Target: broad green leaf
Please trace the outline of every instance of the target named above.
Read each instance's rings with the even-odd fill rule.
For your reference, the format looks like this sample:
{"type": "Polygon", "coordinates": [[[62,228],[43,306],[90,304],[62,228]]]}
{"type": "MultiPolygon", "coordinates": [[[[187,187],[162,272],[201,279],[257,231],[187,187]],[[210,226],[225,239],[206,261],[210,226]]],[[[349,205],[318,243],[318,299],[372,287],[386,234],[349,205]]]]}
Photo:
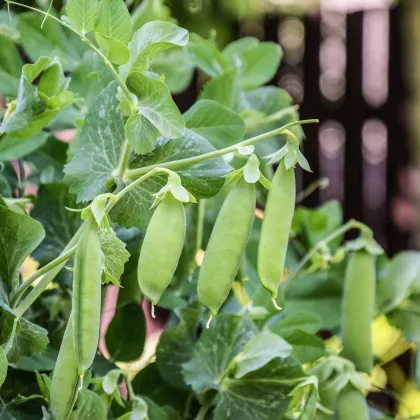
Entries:
{"type": "Polygon", "coordinates": [[[226,60],[232,64],[234,64],[244,53],[247,50],[258,45],[260,41],[256,38],[252,37],[245,37],[234,41],[230,43],[223,49],[222,53],[226,60]]]}
{"type": "Polygon", "coordinates": [[[57,349],[56,351],[52,346],[47,346],[45,351],[40,354],[33,354],[29,357],[25,357],[16,364],[16,369],[33,372],[36,371],[51,371],[54,369],[58,355],[57,349]]]}
{"type": "Polygon", "coordinates": [[[162,136],[169,138],[177,138],[181,136],[185,128],[185,124],[181,114],[172,98],[169,90],[162,80],[157,79],[153,79],[137,71],[131,72],[127,80],[127,87],[137,96],[139,113],[143,115],[158,129],[162,136]]]}
{"type": "Polygon", "coordinates": [[[120,369],[114,369],[110,371],[109,371],[103,380],[102,385],[103,390],[109,395],[112,395],[115,390],[116,390],[118,386],[118,382],[120,378],[123,373],[120,369]]]}
{"type": "Polygon", "coordinates": [[[301,367],[293,357],[288,357],[283,359],[279,358],[274,359],[263,367],[250,373],[239,379],[225,378],[222,383],[217,406],[213,416],[219,420],[254,420],[258,418],[271,419],[280,419],[286,412],[291,400],[290,394],[297,384],[305,379],[305,375],[301,367]]]}
{"type": "Polygon", "coordinates": [[[5,96],[15,97],[18,95],[19,83],[19,78],[15,76],[12,76],[9,74],[0,70],[0,93],[1,95],[7,97],[5,96]]]}
{"type": "Polygon", "coordinates": [[[109,326],[105,336],[105,343],[112,359],[121,362],[129,362],[138,359],[143,352],[146,334],[146,329],[145,318],[142,309],[137,303],[129,302],[117,307],[116,313],[109,326]]]}
{"type": "Polygon", "coordinates": [[[100,33],[95,33],[95,36],[98,43],[105,56],[113,63],[118,64],[125,64],[129,59],[130,53],[127,47],[122,42],[117,39],[104,35],[100,33]]]}
{"type": "Polygon", "coordinates": [[[156,363],[159,370],[160,374],[168,383],[177,388],[187,389],[183,376],[183,364],[190,360],[193,353],[196,331],[199,320],[201,315],[201,311],[193,308],[187,308],[180,311],[180,323],[177,325],[164,331],[160,337],[158,346],[156,352],[156,363]]]}
{"type": "Polygon", "coordinates": [[[386,312],[396,307],[411,295],[420,293],[420,252],[406,251],[397,254],[391,261],[384,278],[379,281],[377,285],[377,304],[381,312],[386,312]]]}
{"type": "MultiPolygon", "coordinates": [[[[151,195],[157,192],[166,184],[167,175],[157,174],[134,188],[119,201],[111,212],[111,219],[126,227],[131,227],[135,226],[144,231],[148,224],[153,210],[151,209],[154,199],[151,195]]],[[[137,168],[190,157],[210,152],[215,150],[209,142],[191,130],[187,129],[183,137],[169,141],[165,140],[154,149],[153,153],[146,155],[139,155],[133,158],[129,165],[130,168],[137,168]]],[[[225,181],[221,177],[230,171],[231,167],[221,158],[216,158],[199,164],[186,166],[176,172],[181,176],[183,186],[198,199],[213,197],[222,187],[225,181]]]]}
{"type": "Polygon", "coordinates": [[[120,67],[120,73],[124,78],[133,72],[145,73],[148,69],[151,62],[157,54],[173,47],[187,45],[188,41],[188,31],[168,22],[160,21],[155,21],[146,24],[134,33],[133,37],[129,45],[130,55],[130,59],[128,63],[120,67]]]}
{"type": "Polygon", "coordinates": [[[204,99],[197,102],[184,114],[184,118],[187,128],[192,130],[212,143],[212,145],[218,149],[226,147],[242,140],[245,133],[245,125],[241,117],[233,111],[223,105],[207,99],[204,99]]]}
{"type": "Polygon", "coordinates": [[[15,19],[16,15],[12,11],[4,10],[0,10],[0,34],[5,37],[15,42],[19,40],[20,35],[16,27],[16,21],[15,19]]]}
{"type": "Polygon", "coordinates": [[[15,334],[12,340],[12,346],[7,354],[8,362],[14,365],[26,357],[32,356],[34,354],[43,353],[45,350],[49,341],[47,330],[23,318],[17,319],[15,315],[9,310],[2,308],[2,312],[0,318],[0,324],[1,328],[0,337],[0,344],[4,345],[9,342],[10,336],[13,329],[13,325],[15,321],[17,322],[15,334]]]}
{"type": "Polygon", "coordinates": [[[103,283],[107,283],[111,282],[116,285],[119,285],[119,280],[124,270],[124,265],[128,260],[130,256],[129,252],[125,248],[125,244],[116,236],[114,231],[110,232],[105,229],[101,229],[99,237],[100,237],[101,247],[104,257],[104,264],[102,274],[102,279],[103,283]]]}
{"type": "Polygon", "coordinates": [[[136,8],[132,14],[132,21],[133,31],[135,31],[142,27],[146,23],[158,20],[159,21],[175,21],[171,17],[171,12],[168,6],[165,5],[165,0],[143,0],[140,5],[136,8]]]}
{"type": "Polygon", "coordinates": [[[234,376],[236,379],[241,378],[251,372],[261,368],[275,358],[287,358],[292,352],[292,347],[287,342],[277,335],[268,331],[264,331],[252,338],[245,346],[243,350],[239,355],[235,357],[236,364],[236,368],[234,376]]]}
{"type": "Polygon", "coordinates": [[[121,147],[125,138],[123,117],[118,108],[118,101],[115,96],[117,91],[116,85],[114,81],[100,94],[95,103],[90,109],[81,133],[79,146],[75,156],[64,168],[65,178],[69,185],[71,193],[77,193],[78,202],[90,200],[102,193],[107,192],[106,181],[114,177],[113,173],[118,164],[121,147]]]}
{"type": "Polygon", "coordinates": [[[403,336],[405,340],[411,343],[420,343],[420,315],[418,309],[420,302],[420,294],[412,296],[403,303],[405,304],[401,307],[393,310],[387,314],[387,318],[391,324],[395,326],[401,331],[403,336]]]}
{"type": "Polygon", "coordinates": [[[0,278],[9,285],[15,286],[17,283],[19,269],[25,259],[39,244],[43,239],[45,235],[45,231],[40,223],[28,216],[22,214],[18,214],[0,204],[0,278]]]}
{"type": "Polygon", "coordinates": [[[67,185],[60,183],[44,184],[40,187],[35,205],[31,213],[32,217],[42,224],[47,234],[41,244],[37,247],[33,253],[33,257],[43,265],[51,261],[57,257],[71,239],[81,225],[80,213],[72,212],[65,209],[65,207],[70,208],[78,208],[74,195],[69,194],[67,185]]]}
{"type": "Polygon", "coordinates": [[[0,34],[0,94],[7,96],[17,96],[20,74],[23,63],[16,46],[15,45],[12,40],[0,34]]]}
{"type": "Polygon", "coordinates": [[[163,76],[165,82],[172,94],[178,94],[185,90],[191,83],[194,73],[194,67],[191,62],[187,47],[182,48],[178,47],[158,54],[152,62],[149,69],[160,76],[163,76]]]}
{"type": "Polygon", "coordinates": [[[256,335],[257,330],[253,323],[246,317],[230,314],[222,314],[215,318],[212,322],[211,328],[205,330],[200,337],[195,346],[192,359],[184,365],[184,378],[187,384],[190,385],[195,392],[202,393],[208,389],[218,389],[221,381],[230,363],[244,348],[250,339],[256,335]]]}
{"type": "Polygon", "coordinates": [[[191,56],[191,59],[194,65],[211,77],[213,77],[222,72],[229,67],[226,59],[213,43],[200,37],[198,34],[191,34],[188,49],[191,56]]]}
{"type": "Polygon", "coordinates": [[[234,109],[237,101],[238,90],[237,81],[237,67],[233,67],[211,78],[204,88],[200,95],[199,99],[210,99],[219,103],[229,108],[234,109]]]}
{"type": "Polygon", "coordinates": [[[47,18],[41,30],[41,25],[44,18],[41,14],[34,12],[26,12],[17,14],[17,27],[21,35],[21,43],[26,54],[32,62],[36,62],[39,57],[44,56],[58,57],[63,64],[64,70],[70,71],[77,67],[81,59],[80,48],[87,49],[80,40],[78,35],[73,35],[58,23],[51,19],[47,18]],[[77,43],[72,40],[77,39],[77,43]]]}
{"type": "Polygon", "coordinates": [[[82,420],[86,419],[93,420],[103,420],[107,418],[107,408],[105,402],[97,394],[92,391],[85,389],[80,391],[77,403],[78,403],[77,408],[72,414],[69,419],[72,420],[82,420]]]}
{"type": "Polygon", "coordinates": [[[320,319],[316,316],[310,313],[302,312],[297,312],[288,316],[287,309],[285,314],[279,319],[269,325],[270,330],[283,337],[286,338],[296,330],[301,330],[309,333],[314,334],[321,328],[321,323],[320,319]]]}
{"type": "Polygon", "coordinates": [[[160,135],[159,131],[157,129],[147,118],[140,114],[136,114],[128,118],[128,119],[125,125],[125,131],[126,137],[129,143],[137,154],[146,154],[150,152],[155,148],[157,140],[160,135]]]}
{"type": "Polygon", "coordinates": [[[98,0],[68,0],[66,6],[66,11],[67,15],[76,28],[84,35],[94,29],[95,23],[98,18],[98,10],[99,4],[98,0]]]}
{"type": "Polygon", "coordinates": [[[326,354],[324,342],[321,339],[314,335],[306,332],[302,330],[297,330],[288,335],[287,341],[293,348],[292,354],[302,364],[306,363],[310,363],[322,357],[326,354]]]}
{"type": "Polygon", "coordinates": [[[131,21],[129,12],[123,0],[101,0],[99,7],[99,18],[95,26],[95,38],[97,33],[112,39],[119,41],[123,44],[127,44],[131,37],[131,21]]]}
{"type": "Polygon", "coordinates": [[[36,150],[44,145],[46,141],[49,136],[48,133],[42,132],[32,137],[20,139],[7,136],[0,141],[0,161],[6,161],[17,160],[22,158],[36,150]]]}
{"type": "Polygon", "coordinates": [[[8,366],[8,362],[6,354],[1,346],[0,347],[0,389],[6,378],[8,366]]]}

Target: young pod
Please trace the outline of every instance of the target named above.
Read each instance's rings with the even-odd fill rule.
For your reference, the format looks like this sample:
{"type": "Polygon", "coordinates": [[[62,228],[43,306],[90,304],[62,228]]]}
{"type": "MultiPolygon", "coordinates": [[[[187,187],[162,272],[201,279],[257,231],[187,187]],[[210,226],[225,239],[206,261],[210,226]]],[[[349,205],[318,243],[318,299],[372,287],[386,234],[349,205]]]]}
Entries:
{"type": "Polygon", "coordinates": [[[255,184],[251,184],[242,179],[235,184],[228,194],[221,209],[212,232],[200,270],[198,282],[198,297],[200,302],[210,310],[212,316],[216,315],[220,308],[227,298],[238,270],[254,220],[256,200],[256,191],[255,184]]]}
{"type": "Polygon", "coordinates": [[[338,413],[338,420],[369,420],[369,415],[367,403],[365,398],[361,391],[355,388],[351,385],[347,385],[340,393],[338,399],[338,403],[337,407],[338,413]]]}
{"type": "Polygon", "coordinates": [[[186,219],[184,205],[170,194],[168,194],[157,207],[149,223],[142,246],[138,264],[138,280],[140,288],[144,295],[150,300],[153,305],[156,305],[163,293],[169,285],[177,267],[181,254],[185,237],[186,225],[186,219]]]}
{"type": "Polygon", "coordinates": [[[257,268],[259,277],[262,284],[271,294],[272,298],[276,299],[284,269],[285,261],[291,227],[295,205],[295,175],[294,168],[286,169],[283,159],[279,165],[272,181],[272,187],[269,193],[263,218],[258,252],[257,268]]]}
{"type": "Polygon", "coordinates": [[[71,413],[77,398],[80,382],[80,377],[78,371],[78,363],[75,354],[73,343],[73,338],[72,321],[70,316],[64,335],[56,363],[52,379],[50,393],[50,406],[52,415],[55,420],[67,420],[71,413]]]}
{"type": "Polygon", "coordinates": [[[88,224],[79,242],[75,256],[73,288],[73,339],[76,358],[78,362],[79,373],[82,377],[85,371],[90,367],[96,354],[99,338],[101,307],[101,292],[102,254],[99,237],[98,228],[95,222],[91,220],[88,224]]]}
{"type": "Polygon", "coordinates": [[[341,355],[354,363],[358,371],[370,372],[373,366],[373,358],[371,336],[371,330],[374,313],[376,281],[375,266],[374,256],[364,251],[356,251],[351,254],[347,265],[344,286],[344,291],[342,305],[342,323],[341,328],[343,349],[341,355]]]}

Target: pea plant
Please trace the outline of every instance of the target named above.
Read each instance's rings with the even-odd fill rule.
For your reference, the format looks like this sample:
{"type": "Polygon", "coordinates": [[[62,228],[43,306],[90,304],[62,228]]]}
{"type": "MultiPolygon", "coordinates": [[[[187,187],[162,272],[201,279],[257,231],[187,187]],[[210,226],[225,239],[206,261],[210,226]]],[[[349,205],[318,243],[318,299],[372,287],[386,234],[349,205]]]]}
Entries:
{"type": "MultiPolygon", "coordinates": [[[[274,77],[283,55],[279,45],[247,37],[219,49],[213,38],[203,38],[178,26],[162,2],[144,1],[136,8],[122,0],[68,0],[65,10],[41,9],[9,0],[0,17],[0,91],[5,103],[0,130],[0,419],[142,420],[204,419],[231,420],[297,419],[306,420],[392,418],[397,413],[373,403],[369,395],[387,388],[384,366],[404,351],[413,352],[420,339],[420,256],[415,252],[403,252],[391,259],[386,257],[367,226],[353,219],[343,224],[342,208],[334,200],[312,210],[298,204],[317,187],[326,187],[324,179],[296,195],[295,168],[311,169],[301,150],[305,142],[303,126],[318,120],[302,120],[286,91],[266,84],[274,77]],[[182,115],[172,97],[189,87],[196,73],[201,87],[197,101],[182,115]],[[403,343],[403,351],[377,346],[376,326],[384,323],[396,333],[391,344],[403,343]],[[105,305],[112,290],[119,295],[112,309],[105,305]],[[71,129],[72,141],[61,141],[64,129],[71,129]],[[103,322],[110,312],[115,313],[108,327],[103,322]],[[354,239],[345,241],[345,233],[352,231],[354,239]]],[[[420,367],[408,381],[420,383],[420,367]]]]}

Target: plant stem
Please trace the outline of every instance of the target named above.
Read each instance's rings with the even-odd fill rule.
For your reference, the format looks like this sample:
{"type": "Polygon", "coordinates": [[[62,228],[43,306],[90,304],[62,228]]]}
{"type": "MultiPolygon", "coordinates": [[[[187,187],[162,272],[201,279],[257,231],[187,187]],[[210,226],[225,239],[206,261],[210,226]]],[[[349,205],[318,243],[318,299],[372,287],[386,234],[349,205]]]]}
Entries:
{"type": "Polygon", "coordinates": [[[202,199],[198,201],[198,207],[197,212],[198,210],[197,223],[196,245],[196,251],[200,250],[202,248],[203,236],[204,225],[205,209],[206,202],[205,199],[202,199]]]}
{"type": "Polygon", "coordinates": [[[205,420],[207,413],[211,407],[212,405],[212,400],[208,401],[202,406],[195,419],[196,420],[205,420]]]}
{"type": "Polygon", "coordinates": [[[356,228],[362,231],[371,230],[362,223],[352,219],[346,223],[322,240],[317,243],[304,257],[300,262],[293,272],[289,275],[286,281],[282,287],[286,289],[290,286],[291,282],[295,279],[298,273],[303,269],[306,264],[319,249],[336,238],[342,235],[348,231],[356,228]]]}
{"type": "Polygon", "coordinates": [[[57,258],[41,268],[30,276],[23,282],[12,296],[11,301],[12,307],[18,302],[23,294],[31,284],[35,282],[38,278],[47,273],[54,268],[63,263],[65,263],[73,256],[77,248],[77,244],[67,251],[59,255],[57,258]]]}
{"type": "MultiPolygon", "coordinates": [[[[17,307],[15,311],[18,317],[21,317],[26,311],[33,303],[42,293],[46,288],[53,280],[63,267],[67,259],[59,264],[58,264],[42,277],[42,278],[25,298],[17,307]]],[[[61,256],[66,253],[72,248],[77,245],[87,223],[84,223],[78,230],[73,237],[69,242],[60,255],[61,256]]]]}
{"type": "Polygon", "coordinates": [[[296,203],[299,203],[306,199],[309,196],[318,189],[324,189],[328,187],[329,183],[329,182],[328,178],[322,177],[312,183],[305,189],[298,194],[297,193],[296,199],[296,203]]]}
{"type": "Polygon", "coordinates": [[[7,354],[9,352],[13,344],[13,341],[15,336],[17,325],[19,319],[17,318],[14,319],[12,330],[9,339],[5,348],[4,351],[7,354]]]}
{"type": "Polygon", "coordinates": [[[124,372],[124,376],[128,393],[128,396],[130,401],[134,401],[135,399],[135,393],[133,389],[131,381],[127,372],[124,372]]]}
{"type": "Polygon", "coordinates": [[[295,105],[283,109],[267,116],[258,121],[249,123],[246,127],[246,130],[248,133],[253,131],[267,124],[276,122],[277,121],[283,118],[287,115],[295,112],[299,109],[299,105],[295,105]]]}
{"type": "Polygon", "coordinates": [[[188,419],[190,414],[191,404],[193,400],[194,395],[192,391],[188,394],[186,401],[184,409],[182,418],[184,419],[188,419]]]}
{"type": "Polygon", "coordinates": [[[240,147],[244,147],[264,140],[273,136],[281,133],[293,126],[314,123],[316,123],[320,120],[314,119],[307,120],[303,120],[289,123],[279,128],[248,139],[228,147],[200,155],[175,161],[165,162],[158,164],[143,167],[126,171],[125,176],[129,178],[134,178],[158,167],[171,169],[199,163],[210,159],[219,157],[229,153],[235,152],[240,147]]]}

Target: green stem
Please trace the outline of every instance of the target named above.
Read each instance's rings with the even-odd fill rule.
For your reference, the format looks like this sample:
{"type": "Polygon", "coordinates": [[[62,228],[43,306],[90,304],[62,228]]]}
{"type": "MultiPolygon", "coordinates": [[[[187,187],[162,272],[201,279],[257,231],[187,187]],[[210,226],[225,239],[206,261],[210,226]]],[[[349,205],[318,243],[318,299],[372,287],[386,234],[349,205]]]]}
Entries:
{"type": "MultiPolygon", "coordinates": [[[[58,264],[42,277],[42,278],[25,298],[17,307],[15,311],[18,317],[21,317],[26,311],[41,294],[52,281],[64,266],[67,259],[59,264],[58,264]]],[[[85,228],[86,224],[84,223],[78,230],[73,237],[69,242],[60,255],[61,256],[66,253],[72,248],[77,245],[82,234],[85,228]]]]}
{"type": "Polygon", "coordinates": [[[130,157],[131,147],[128,142],[126,138],[124,141],[121,154],[119,161],[118,166],[116,170],[116,176],[123,177],[128,165],[129,159],[130,157]]]}
{"type": "Polygon", "coordinates": [[[299,203],[306,199],[309,196],[318,189],[322,190],[328,187],[329,183],[329,182],[328,178],[322,177],[312,183],[305,189],[298,194],[297,193],[296,199],[296,203],[299,203]]]}
{"type": "Polygon", "coordinates": [[[135,393],[133,389],[131,381],[129,377],[128,373],[124,372],[124,376],[128,393],[128,396],[130,401],[134,401],[135,399],[135,393]]]}
{"type": "Polygon", "coordinates": [[[194,395],[193,392],[190,392],[187,397],[184,409],[182,418],[184,419],[188,419],[190,414],[191,404],[193,400],[194,395]]]}
{"type": "Polygon", "coordinates": [[[196,245],[196,251],[200,250],[202,248],[203,236],[204,224],[205,210],[206,200],[202,199],[198,201],[198,211],[197,224],[196,245]]]}
{"type": "Polygon", "coordinates": [[[210,400],[206,402],[205,403],[201,408],[196,417],[195,420],[205,420],[207,413],[211,407],[212,405],[213,400],[210,400]]]}
{"type": "Polygon", "coordinates": [[[350,230],[354,229],[358,229],[361,231],[365,231],[370,230],[366,225],[353,219],[351,219],[346,223],[326,237],[320,241],[308,252],[300,262],[293,272],[289,275],[286,281],[282,286],[286,289],[290,286],[291,282],[295,279],[297,275],[304,267],[316,252],[328,243],[350,230]]]}
{"type": "Polygon", "coordinates": [[[7,356],[7,354],[10,350],[13,344],[14,337],[16,332],[17,324],[19,320],[18,318],[15,318],[13,324],[12,331],[6,346],[4,350],[7,356]]]}
{"type": "Polygon", "coordinates": [[[228,147],[200,155],[175,161],[165,162],[158,164],[143,167],[126,171],[124,175],[128,178],[134,178],[158,167],[171,169],[199,163],[210,159],[219,157],[229,153],[233,153],[240,147],[248,146],[266,139],[281,133],[293,126],[314,123],[316,123],[320,120],[314,119],[310,119],[308,120],[303,120],[289,123],[279,128],[248,139],[228,147]]]}
{"type": "Polygon", "coordinates": [[[47,273],[59,265],[66,262],[73,256],[77,248],[77,244],[67,251],[59,255],[57,258],[41,268],[30,276],[23,282],[12,296],[11,300],[12,308],[18,302],[23,294],[28,288],[33,283],[39,278],[43,275],[47,273]]]}
{"type": "Polygon", "coordinates": [[[293,106],[289,107],[288,107],[267,116],[258,121],[247,124],[246,129],[248,133],[253,131],[265,125],[276,122],[280,120],[286,116],[286,115],[295,113],[299,108],[298,104],[293,106]]]}

